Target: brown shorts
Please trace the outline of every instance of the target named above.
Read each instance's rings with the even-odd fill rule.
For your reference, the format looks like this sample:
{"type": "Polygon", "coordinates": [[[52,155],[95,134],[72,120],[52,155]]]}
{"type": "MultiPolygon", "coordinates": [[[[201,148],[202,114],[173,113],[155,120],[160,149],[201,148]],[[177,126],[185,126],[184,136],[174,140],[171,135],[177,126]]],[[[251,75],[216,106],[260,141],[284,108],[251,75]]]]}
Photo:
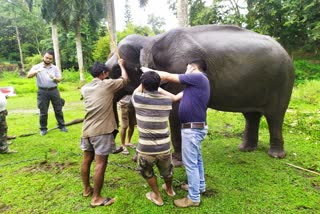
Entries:
{"type": "Polygon", "coordinates": [[[156,165],[159,171],[161,176],[167,178],[167,177],[171,177],[173,174],[173,170],[172,157],[170,152],[168,153],[157,155],[147,155],[139,153],[138,152],[138,157],[137,161],[138,165],[138,169],[141,175],[146,179],[152,178],[155,174],[153,169],[154,165],[156,165]]]}
{"type": "Polygon", "coordinates": [[[98,155],[108,155],[112,153],[116,150],[115,141],[114,143],[114,138],[113,134],[104,134],[106,135],[102,135],[86,138],[81,138],[80,147],[83,151],[93,151],[98,155]]]}
{"type": "Polygon", "coordinates": [[[121,127],[124,128],[128,128],[130,125],[131,127],[137,124],[136,120],[135,111],[134,107],[133,106],[127,107],[129,106],[120,106],[120,113],[121,115],[120,119],[121,127]]]}

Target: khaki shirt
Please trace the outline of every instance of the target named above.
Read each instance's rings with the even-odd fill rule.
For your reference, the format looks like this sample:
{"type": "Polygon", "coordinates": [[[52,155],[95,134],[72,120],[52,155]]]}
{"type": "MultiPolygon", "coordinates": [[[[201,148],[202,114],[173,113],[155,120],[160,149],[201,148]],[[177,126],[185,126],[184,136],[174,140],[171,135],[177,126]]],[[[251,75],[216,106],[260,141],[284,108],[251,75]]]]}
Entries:
{"type": "Polygon", "coordinates": [[[83,123],[82,133],[82,137],[85,138],[90,137],[112,133],[117,127],[116,121],[114,115],[113,107],[113,103],[114,93],[125,86],[127,82],[123,78],[115,79],[109,79],[101,80],[98,78],[94,78],[91,82],[82,87],[81,92],[84,99],[84,103],[86,112],[85,119],[83,123]]]}

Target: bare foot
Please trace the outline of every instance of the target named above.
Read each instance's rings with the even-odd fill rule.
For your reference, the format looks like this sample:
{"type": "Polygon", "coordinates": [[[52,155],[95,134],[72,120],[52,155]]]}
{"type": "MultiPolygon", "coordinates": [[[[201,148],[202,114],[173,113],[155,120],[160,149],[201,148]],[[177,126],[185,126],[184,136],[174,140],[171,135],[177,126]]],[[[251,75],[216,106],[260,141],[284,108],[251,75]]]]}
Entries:
{"type": "Polygon", "coordinates": [[[91,187],[87,188],[86,187],[83,193],[83,196],[86,197],[87,197],[93,194],[93,188],[91,187]]]}
{"type": "Polygon", "coordinates": [[[93,208],[99,206],[108,206],[114,203],[115,202],[115,198],[110,198],[106,197],[108,198],[102,198],[102,200],[100,202],[96,203],[91,202],[90,206],[93,208]]]}
{"type": "Polygon", "coordinates": [[[169,188],[168,190],[166,184],[163,184],[162,187],[166,192],[168,196],[173,197],[176,195],[176,194],[171,186],[170,190],[169,188]]]}
{"type": "Polygon", "coordinates": [[[155,204],[159,206],[162,206],[164,204],[162,198],[160,197],[157,198],[154,192],[148,192],[147,194],[146,192],[146,197],[155,204]]]}

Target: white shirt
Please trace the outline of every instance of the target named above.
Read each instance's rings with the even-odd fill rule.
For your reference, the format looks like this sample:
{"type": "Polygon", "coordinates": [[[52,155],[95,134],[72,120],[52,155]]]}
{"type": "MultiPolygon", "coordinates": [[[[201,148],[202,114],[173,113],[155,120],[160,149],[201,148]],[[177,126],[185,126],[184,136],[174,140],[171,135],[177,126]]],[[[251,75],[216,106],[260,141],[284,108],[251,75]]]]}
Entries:
{"type": "Polygon", "coordinates": [[[6,106],[7,102],[6,98],[4,94],[0,92],[0,112],[4,111],[5,109],[6,111],[6,106]]]}

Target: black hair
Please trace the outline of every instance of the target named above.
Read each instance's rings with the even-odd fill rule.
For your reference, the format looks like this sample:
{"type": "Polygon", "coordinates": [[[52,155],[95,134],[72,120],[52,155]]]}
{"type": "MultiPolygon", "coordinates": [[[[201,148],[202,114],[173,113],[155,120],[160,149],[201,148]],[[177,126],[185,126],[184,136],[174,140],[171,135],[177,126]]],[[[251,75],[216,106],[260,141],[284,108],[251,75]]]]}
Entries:
{"type": "Polygon", "coordinates": [[[153,71],[148,71],[144,73],[143,73],[141,77],[140,76],[140,81],[145,89],[152,92],[155,91],[157,91],[161,81],[159,74],[153,71]]]}
{"type": "Polygon", "coordinates": [[[54,51],[52,50],[48,50],[44,53],[47,54],[48,54],[54,57],[54,51]]]}
{"type": "Polygon", "coordinates": [[[108,67],[104,64],[99,62],[95,62],[90,69],[90,74],[94,77],[98,77],[102,72],[107,71],[108,71],[107,68],[108,67]]]}
{"type": "Polygon", "coordinates": [[[198,58],[197,58],[190,60],[187,64],[187,65],[190,64],[195,64],[199,69],[200,70],[204,72],[207,70],[207,66],[206,62],[202,59],[198,58]]]}

